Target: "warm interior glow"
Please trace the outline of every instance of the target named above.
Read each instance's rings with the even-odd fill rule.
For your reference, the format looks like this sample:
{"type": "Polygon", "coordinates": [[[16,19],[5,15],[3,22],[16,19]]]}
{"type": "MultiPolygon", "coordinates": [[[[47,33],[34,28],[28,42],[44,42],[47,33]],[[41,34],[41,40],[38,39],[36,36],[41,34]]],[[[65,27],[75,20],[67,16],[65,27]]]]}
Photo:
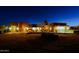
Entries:
{"type": "Polygon", "coordinates": [[[69,27],[65,28],[68,30],[71,28],[69,27]]]}
{"type": "Polygon", "coordinates": [[[56,28],[54,29],[56,33],[65,33],[66,28],[64,27],[66,26],[56,26],[58,27],[54,27],[56,28]]]}
{"type": "Polygon", "coordinates": [[[16,26],[12,26],[8,28],[10,29],[9,30],[12,32],[16,32],[17,28],[16,26]]]}
{"type": "Polygon", "coordinates": [[[39,29],[42,30],[42,28],[39,29]]]}
{"type": "MultiPolygon", "coordinates": [[[[69,26],[55,26],[55,27],[49,27],[49,26],[46,26],[44,27],[45,30],[47,30],[49,33],[51,31],[56,33],[73,33],[74,31],[70,30],[70,27],[69,26]],[[52,30],[54,30],[54,31],[52,31],[52,30]],[[53,29],[54,28],[54,29],[53,29]]],[[[41,32],[44,29],[42,27],[24,27],[22,28],[23,32],[29,32],[29,30],[33,31],[33,32],[41,32]]],[[[20,27],[17,27],[17,26],[10,26],[9,29],[11,32],[19,32],[19,29],[21,29],[20,27]]]]}
{"type": "Polygon", "coordinates": [[[50,30],[52,30],[52,27],[50,27],[50,30]]]}
{"type": "Polygon", "coordinates": [[[18,30],[19,30],[19,27],[15,28],[18,30]]]}
{"type": "Polygon", "coordinates": [[[8,27],[4,28],[7,29],[8,29],[8,27]]]}
{"type": "Polygon", "coordinates": [[[74,33],[74,31],[72,30],[68,30],[71,28],[67,26],[58,26],[56,27],[55,28],[55,32],[60,33],[74,33]]]}
{"type": "Polygon", "coordinates": [[[10,30],[13,28],[9,27],[9,31],[10,30]]]}
{"type": "Polygon", "coordinates": [[[39,26],[38,28],[37,26],[37,30],[40,30],[39,26]]]}
{"type": "Polygon", "coordinates": [[[37,27],[37,31],[40,32],[41,32],[41,28],[39,27],[37,27]]]}
{"type": "Polygon", "coordinates": [[[65,30],[65,27],[63,26],[57,26],[56,29],[59,30],[65,30]]]}
{"type": "Polygon", "coordinates": [[[35,27],[32,28],[35,32],[36,28],[35,27]]]}
{"type": "Polygon", "coordinates": [[[29,30],[28,26],[27,28],[26,26],[26,30],[29,30]]]}
{"type": "Polygon", "coordinates": [[[48,30],[49,28],[48,24],[47,26],[46,24],[45,29],[48,30]]]}

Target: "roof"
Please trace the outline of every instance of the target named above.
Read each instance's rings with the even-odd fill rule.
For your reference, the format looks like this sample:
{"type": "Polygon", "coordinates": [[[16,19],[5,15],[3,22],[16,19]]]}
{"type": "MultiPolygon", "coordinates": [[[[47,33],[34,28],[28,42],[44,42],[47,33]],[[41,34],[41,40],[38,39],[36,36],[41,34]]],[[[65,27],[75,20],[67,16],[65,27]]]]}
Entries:
{"type": "Polygon", "coordinates": [[[10,25],[13,25],[18,26],[18,24],[21,25],[30,25],[28,23],[24,22],[11,22],[10,25]]]}
{"type": "Polygon", "coordinates": [[[71,30],[79,30],[79,27],[70,27],[71,30]]]}
{"type": "Polygon", "coordinates": [[[31,24],[32,27],[37,27],[37,24],[31,24]]]}
{"type": "Polygon", "coordinates": [[[68,24],[64,23],[52,23],[49,25],[57,25],[64,26],[68,24]]]}

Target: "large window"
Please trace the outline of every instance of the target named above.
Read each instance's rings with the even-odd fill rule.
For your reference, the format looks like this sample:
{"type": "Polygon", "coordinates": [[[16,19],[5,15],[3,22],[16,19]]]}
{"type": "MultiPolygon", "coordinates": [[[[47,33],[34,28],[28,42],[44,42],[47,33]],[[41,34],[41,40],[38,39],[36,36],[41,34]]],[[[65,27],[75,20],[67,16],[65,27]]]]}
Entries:
{"type": "Polygon", "coordinates": [[[59,33],[64,33],[66,29],[65,26],[57,26],[56,28],[55,26],[55,31],[59,33]]]}

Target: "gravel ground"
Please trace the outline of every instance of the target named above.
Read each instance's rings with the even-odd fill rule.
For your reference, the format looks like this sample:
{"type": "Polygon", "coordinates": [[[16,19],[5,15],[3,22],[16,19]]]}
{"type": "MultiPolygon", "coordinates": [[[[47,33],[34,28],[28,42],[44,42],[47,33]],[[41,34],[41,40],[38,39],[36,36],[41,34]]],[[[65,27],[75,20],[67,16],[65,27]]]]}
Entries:
{"type": "MultiPolygon", "coordinates": [[[[48,53],[55,52],[63,52],[61,53],[66,52],[79,52],[79,34],[56,34],[54,35],[58,35],[59,38],[55,41],[52,40],[50,43],[46,43],[43,41],[42,43],[42,38],[40,38],[41,36],[40,32],[39,34],[34,33],[36,34],[31,33],[33,34],[21,33],[6,33],[4,34],[0,34],[0,50],[10,50],[7,52],[47,52],[45,53],[50,52],[48,53]]],[[[55,38],[50,38],[53,39],[55,38]]]]}

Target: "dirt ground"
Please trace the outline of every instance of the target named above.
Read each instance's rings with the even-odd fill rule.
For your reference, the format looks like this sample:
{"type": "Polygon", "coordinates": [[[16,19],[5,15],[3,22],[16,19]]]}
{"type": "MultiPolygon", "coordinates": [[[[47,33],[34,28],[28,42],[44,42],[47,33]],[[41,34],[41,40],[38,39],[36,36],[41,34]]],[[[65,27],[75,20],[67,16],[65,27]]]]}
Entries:
{"type": "Polygon", "coordinates": [[[31,52],[38,53],[36,52],[41,53],[39,52],[44,53],[42,52],[47,53],[57,53],[55,52],[59,53],[60,52],[61,53],[66,52],[70,53],[68,52],[79,52],[79,34],[56,34],[54,35],[58,35],[58,39],[54,41],[53,40],[55,37],[51,38],[49,37],[47,38],[52,39],[52,42],[51,40],[48,44],[46,41],[42,41],[41,34],[39,33],[40,34],[36,33],[38,34],[34,33],[36,34],[31,33],[33,34],[21,33],[3,33],[5,34],[0,34],[0,52],[28,52],[33,53],[31,52]]]}

